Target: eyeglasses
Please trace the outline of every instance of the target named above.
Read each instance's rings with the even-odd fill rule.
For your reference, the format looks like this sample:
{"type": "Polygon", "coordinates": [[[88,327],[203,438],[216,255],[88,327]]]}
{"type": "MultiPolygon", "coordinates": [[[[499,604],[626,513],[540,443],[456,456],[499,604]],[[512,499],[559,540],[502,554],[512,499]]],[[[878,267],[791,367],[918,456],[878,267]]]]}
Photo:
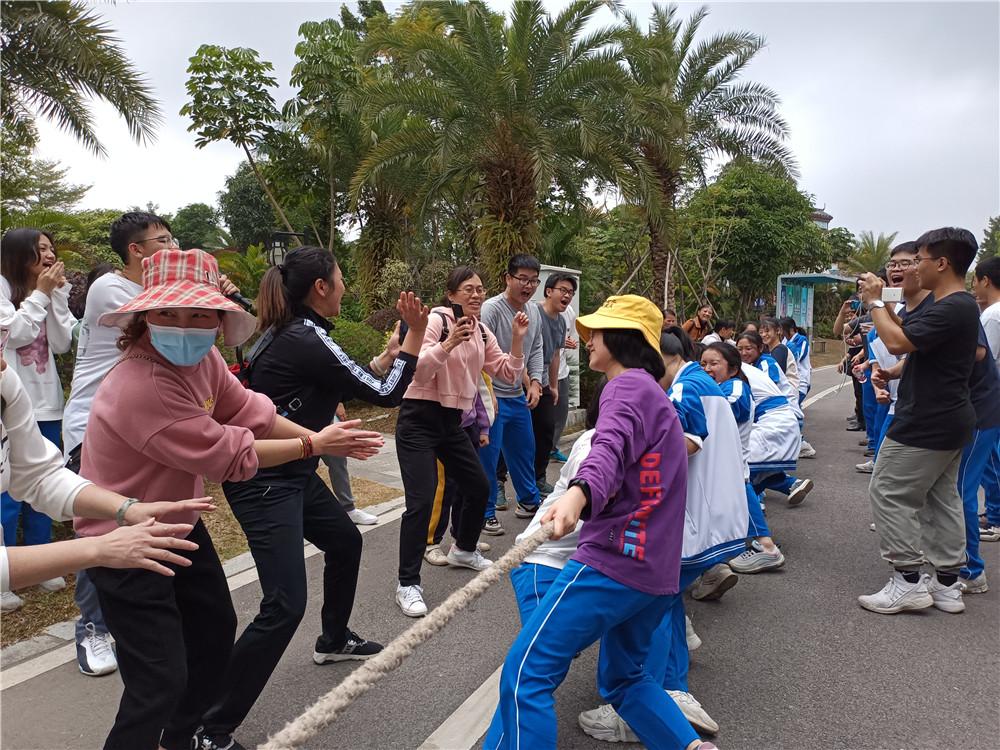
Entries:
{"type": "Polygon", "coordinates": [[[575,290],[570,288],[555,286],[553,289],[563,295],[571,297],[575,296],[575,290]]]}
{"type": "Polygon", "coordinates": [[[899,269],[904,270],[912,266],[916,265],[917,260],[901,260],[897,261],[891,261],[886,264],[885,269],[889,271],[899,269]]]}
{"type": "Polygon", "coordinates": [[[915,256],[913,262],[915,267],[917,265],[924,260],[934,260],[934,258],[930,256],[925,257],[915,256]]]}
{"type": "Polygon", "coordinates": [[[537,287],[540,283],[540,279],[536,278],[532,278],[521,276],[512,276],[512,278],[516,279],[522,286],[531,288],[532,287],[537,287]]]}
{"type": "Polygon", "coordinates": [[[136,241],[135,244],[141,244],[147,242],[157,242],[163,245],[164,247],[176,249],[180,247],[178,241],[172,236],[167,235],[153,238],[149,238],[136,241]]]}
{"type": "Polygon", "coordinates": [[[481,296],[485,294],[485,288],[481,286],[466,285],[459,288],[458,291],[463,292],[470,295],[477,294],[481,296]]]}

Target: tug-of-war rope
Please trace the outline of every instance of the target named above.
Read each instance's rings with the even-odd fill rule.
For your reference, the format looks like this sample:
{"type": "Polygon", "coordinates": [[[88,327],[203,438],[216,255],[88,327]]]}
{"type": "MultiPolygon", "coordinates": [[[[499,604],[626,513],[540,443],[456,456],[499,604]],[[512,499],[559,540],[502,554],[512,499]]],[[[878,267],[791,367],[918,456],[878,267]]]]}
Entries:
{"type": "Polygon", "coordinates": [[[453,593],[439,606],[395,639],[379,653],[349,675],[341,684],[319,699],[294,721],[290,722],[267,742],[258,746],[258,750],[289,750],[300,746],[339,718],[355,700],[370,690],[378,680],[398,667],[417,647],[443,628],[452,618],[485,592],[490,586],[519,564],[553,533],[553,524],[549,521],[531,536],[511,549],[492,565],[478,574],[472,581],[453,593]]]}

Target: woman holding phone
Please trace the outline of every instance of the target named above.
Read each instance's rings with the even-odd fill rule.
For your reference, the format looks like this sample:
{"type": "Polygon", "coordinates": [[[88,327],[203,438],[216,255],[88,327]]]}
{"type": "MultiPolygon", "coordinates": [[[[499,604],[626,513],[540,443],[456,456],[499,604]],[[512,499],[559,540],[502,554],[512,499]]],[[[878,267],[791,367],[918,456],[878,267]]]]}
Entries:
{"type": "Polygon", "coordinates": [[[486,294],[478,271],[468,266],[458,266],[449,275],[441,304],[433,309],[423,336],[415,375],[404,396],[396,427],[396,448],[406,495],[406,510],[401,520],[399,578],[395,599],[405,615],[416,618],[428,612],[422,596],[420,571],[437,482],[436,460],[441,462],[446,473],[463,487],[454,544],[447,555],[449,564],[481,570],[492,564],[476,549],[491,488],[477,454],[462,426],[462,413],[473,407],[481,371],[514,383],[523,371],[522,342],[530,321],[525,313],[518,313],[513,320],[511,354],[503,353],[494,335],[477,319],[486,294]]]}

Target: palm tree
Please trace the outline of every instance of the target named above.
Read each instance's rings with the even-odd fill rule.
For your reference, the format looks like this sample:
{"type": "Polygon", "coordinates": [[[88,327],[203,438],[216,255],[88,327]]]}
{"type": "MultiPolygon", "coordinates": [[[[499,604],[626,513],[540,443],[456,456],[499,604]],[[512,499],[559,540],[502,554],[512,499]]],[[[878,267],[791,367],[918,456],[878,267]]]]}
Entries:
{"type": "Polygon", "coordinates": [[[679,19],[677,6],[655,6],[645,34],[634,16],[625,12],[622,39],[624,57],[632,83],[632,93],[622,103],[631,107],[626,115],[631,127],[623,131],[657,179],[656,189],[667,210],[648,216],[654,283],[653,298],[669,307],[673,306],[671,262],[677,258],[673,210],[682,187],[693,182],[704,184],[713,158],[742,155],[770,163],[794,176],[794,159],[784,143],[788,135],[788,127],[777,111],[779,100],[774,90],[754,82],[738,82],[739,75],[765,45],[764,38],[745,32],[724,32],[695,44],[698,29],[709,12],[706,6],[695,11],[685,24],[679,19]]]}
{"type": "Polygon", "coordinates": [[[427,165],[427,177],[414,203],[422,214],[437,196],[457,185],[473,194],[479,212],[472,239],[484,265],[490,287],[500,278],[511,255],[536,252],[539,200],[554,188],[571,199],[579,195],[588,176],[605,176],[627,192],[634,192],[638,181],[651,178],[635,153],[614,134],[611,101],[627,88],[613,29],[602,29],[585,35],[582,30],[605,1],[575,0],[554,18],[545,12],[537,0],[515,2],[509,22],[504,23],[480,1],[460,2],[439,0],[417,4],[415,14],[430,12],[437,23],[394,24],[371,32],[361,46],[363,59],[377,54],[399,59],[408,72],[400,79],[369,81],[357,97],[373,122],[397,109],[410,115],[399,131],[379,141],[362,161],[351,187],[357,197],[365,185],[375,184],[387,167],[414,158],[427,165]]]}
{"type": "Polygon", "coordinates": [[[6,0],[0,4],[0,104],[3,121],[13,126],[40,114],[69,132],[96,154],[104,156],[107,152],[97,138],[88,99],[92,97],[105,100],[114,106],[125,120],[133,139],[139,143],[151,142],[163,118],[147,82],[122,52],[108,27],[82,3],[61,1],[39,2],[16,2],[6,0]]]}
{"type": "Polygon", "coordinates": [[[875,272],[885,267],[889,260],[892,247],[898,232],[894,232],[887,236],[879,232],[877,239],[872,231],[862,231],[855,242],[850,255],[842,264],[842,270],[851,273],[875,272]]]}

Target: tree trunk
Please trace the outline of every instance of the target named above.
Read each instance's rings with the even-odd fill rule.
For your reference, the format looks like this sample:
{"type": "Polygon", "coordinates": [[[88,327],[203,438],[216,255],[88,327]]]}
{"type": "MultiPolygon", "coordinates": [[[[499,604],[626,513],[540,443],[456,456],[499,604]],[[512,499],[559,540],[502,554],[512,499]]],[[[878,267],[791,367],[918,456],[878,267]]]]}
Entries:
{"type": "Polygon", "coordinates": [[[293,235],[291,239],[298,245],[301,244],[293,229],[284,213],[262,176],[255,162],[247,145],[243,143],[243,147],[251,167],[272,205],[275,208],[288,232],[293,235]]]}
{"type": "Polygon", "coordinates": [[[324,244],[322,241],[321,235],[317,227],[314,219],[308,206],[307,202],[303,199],[301,202],[310,224],[316,238],[316,244],[321,246],[324,244]]]}
{"type": "Polygon", "coordinates": [[[336,194],[334,182],[334,177],[332,169],[328,173],[330,188],[330,230],[328,250],[332,253],[335,241],[336,227],[336,194]]]}
{"type": "Polygon", "coordinates": [[[662,235],[657,227],[651,222],[647,222],[650,236],[649,247],[653,273],[653,293],[656,297],[653,301],[663,309],[671,306],[673,295],[672,284],[670,284],[670,259],[669,254],[664,247],[662,235]]]}

